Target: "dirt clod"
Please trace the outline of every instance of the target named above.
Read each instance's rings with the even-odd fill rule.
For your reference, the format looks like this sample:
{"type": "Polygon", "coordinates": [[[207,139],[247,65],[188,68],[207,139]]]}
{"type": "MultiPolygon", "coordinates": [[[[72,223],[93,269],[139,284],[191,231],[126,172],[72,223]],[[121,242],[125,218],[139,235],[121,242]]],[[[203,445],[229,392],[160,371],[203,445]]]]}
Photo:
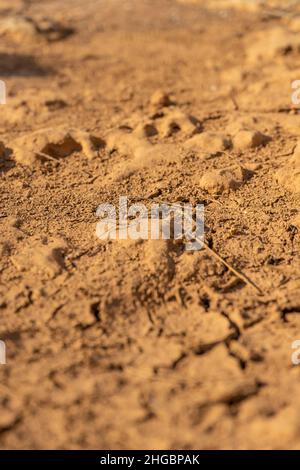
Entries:
{"type": "Polygon", "coordinates": [[[230,148],[232,144],[231,143],[231,139],[224,135],[215,133],[208,132],[204,132],[200,134],[197,134],[189,139],[185,142],[185,146],[190,149],[196,151],[211,153],[217,153],[225,150],[230,148]]]}
{"type": "Polygon", "coordinates": [[[200,188],[204,189],[210,192],[221,192],[238,189],[250,176],[252,173],[242,167],[237,166],[235,167],[230,167],[219,170],[213,170],[204,174],[200,180],[199,184],[200,188]]]}
{"type": "Polygon", "coordinates": [[[63,158],[68,156],[75,152],[82,152],[86,158],[94,158],[97,148],[104,146],[104,142],[99,138],[92,136],[88,133],[80,130],[74,129],[66,130],[62,128],[54,129],[50,128],[32,133],[15,139],[11,144],[14,156],[17,162],[27,165],[31,165],[40,160],[45,160],[53,158],[63,158]]]}
{"type": "Polygon", "coordinates": [[[244,130],[240,130],[234,137],[233,142],[234,148],[242,150],[249,148],[253,148],[258,147],[262,145],[264,145],[271,140],[268,136],[265,135],[258,131],[244,130]]]}

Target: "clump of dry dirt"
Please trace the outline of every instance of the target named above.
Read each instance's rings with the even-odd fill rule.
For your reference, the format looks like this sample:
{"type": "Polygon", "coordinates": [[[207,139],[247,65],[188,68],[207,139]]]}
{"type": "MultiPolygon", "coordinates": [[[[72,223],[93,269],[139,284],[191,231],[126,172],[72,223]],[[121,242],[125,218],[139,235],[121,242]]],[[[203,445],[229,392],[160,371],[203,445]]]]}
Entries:
{"type": "Polygon", "coordinates": [[[300,223],[299,108],[291,103],[291,82],[299,78],[299,5],[294,2],[265,1],[203,0],[89,0],[39,1],[2,0],[0,8],[0,78],[7,84],[7,104],[0,107],[0,261],[0,339],[6,342],[8,364],[0,366],[0,444],[2,448],[115,449],[190,449],[299,448],[299,366],[291,364],[292,342],[300,336],[300,223]],[[202,203],[205,207],[205,246],[201,251],[187,252],[181,240],[98,240],[96,207],[105,202],[117,205],[121,194],[131,203],[202,203]]]}

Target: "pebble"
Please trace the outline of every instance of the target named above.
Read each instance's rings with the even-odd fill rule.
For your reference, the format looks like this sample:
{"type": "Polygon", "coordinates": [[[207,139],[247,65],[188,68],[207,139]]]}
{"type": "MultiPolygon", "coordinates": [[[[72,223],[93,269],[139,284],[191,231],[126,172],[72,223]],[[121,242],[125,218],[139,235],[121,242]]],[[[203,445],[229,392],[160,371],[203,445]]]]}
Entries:
{"type": "Polygon", "coordinates": [[[271,140],[270,137],[267,136],[259,131],[252,130],[248,130],[244,129],[245,130],[240,130],[235,136],[233,140],[233,145],[235,149],[237,149],[241,150],[259,147],[259,146],[264,145],[271,140]]]}
{"type": "Polygon", "coordinates": [[[215,153],[223,151],[230,148],[232,144],[231,139],[224,135],[216,133],[210,132],[203,132],[203,133],[195,135],[186,141],[184,145],[186,148],[197,151],[211,153],[215,153]]]}
{"type": "Polygon", "coordinates": [[[151,105],[152,105],[159,108],[162,107],[166,107],[171,105],[174,104],[170,98],[169,94],[168,94],[162,90],[156,90],[151,97],[150,100],[151,105]]]}
{"type": "Polygon", "coordinates": [[[236,166],[222,169],[214,170],[208,172],[204,174],[200,180],[199,184],[200,188],[213,193],[220,193],[238,189],[251,175],[251,172],[240,166],[236,166]]]}

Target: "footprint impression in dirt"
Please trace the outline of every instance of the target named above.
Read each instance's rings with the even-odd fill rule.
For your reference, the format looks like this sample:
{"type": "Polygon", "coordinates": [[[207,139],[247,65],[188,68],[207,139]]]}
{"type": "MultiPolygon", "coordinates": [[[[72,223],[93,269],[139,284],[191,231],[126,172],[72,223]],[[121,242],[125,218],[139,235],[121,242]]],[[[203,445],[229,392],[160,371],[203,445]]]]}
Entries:
{"type": "Polygon", "coordinates": [[[18,138],[12,141],[9,146],[13,150],[13,154],[17,162],[26,165],[32,165],[38,160],[42,161],[49,160],[56,160],[70,155],[74,152],[82,152],[89,159],[94,157],[97,151],[105,145],[103,140],[84,131],[76,129],[55,128],[51,128],[34,132],[18,138]]]}

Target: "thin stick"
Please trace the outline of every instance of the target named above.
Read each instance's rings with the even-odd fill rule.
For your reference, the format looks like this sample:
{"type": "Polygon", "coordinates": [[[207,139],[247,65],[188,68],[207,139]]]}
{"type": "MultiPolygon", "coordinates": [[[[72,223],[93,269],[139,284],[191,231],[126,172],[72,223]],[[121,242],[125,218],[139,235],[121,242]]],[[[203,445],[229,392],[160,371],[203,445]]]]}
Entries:
{"type": "MultiPolygon", "coordinates": [[[[261,289],[249,278],[243,273],[238,270],[232,266],[214,250],[213,249],[209,247],[208,243],[202,240],[198,237],[195,237],[196,241],[199,243],[204,245],[205,249],[225,266],[236,276],[246,284],[252,286],[260,295],[264,295],[261,289]]],[[[99,238],[103,235],[107,233],[110,233],[112,229],[101,233],[99,237],[99,238]]],[[[181,209],[181,207],[178,203],[173,205],[181,209]]],[[[136,221],[136,225],[140,222],[136,221]]]]}
{"type": "Polygon", "coordinates": [[[237,102],[233,91],[230,94],[230,98],[233,104],[234,108],[234,110],[237,110],[235,111],[239,110],[239,106],[237,102]]]}
{"type": "Polygon", "coordinates": [[[196,240],[200,243],[203,243],[204,246],[206,250],[210,253],[224,265],[233,273],[246,284],[252,286],[260,295],[264,295],[261,289],[250,279],[244,274],[232,266],[225,260],[215,251],[211,248],[209,246],[205,241],[202,242],[200,239],[196,240]]]}
{"type": "Polygon", "coordinates": [[[231,158],[237,158],[233,156],[233,155],[226,151],[221,151],[219,152],[230,157],[231,158]]]}
{"type": "Polygon", "coordinates": [[[43,158],[47,159],[51,161],[56,161],[54,162],[59,163],[58,159],[54,157],[48,155],[42,152],[36,152],[36,155],[43,158]]]}

